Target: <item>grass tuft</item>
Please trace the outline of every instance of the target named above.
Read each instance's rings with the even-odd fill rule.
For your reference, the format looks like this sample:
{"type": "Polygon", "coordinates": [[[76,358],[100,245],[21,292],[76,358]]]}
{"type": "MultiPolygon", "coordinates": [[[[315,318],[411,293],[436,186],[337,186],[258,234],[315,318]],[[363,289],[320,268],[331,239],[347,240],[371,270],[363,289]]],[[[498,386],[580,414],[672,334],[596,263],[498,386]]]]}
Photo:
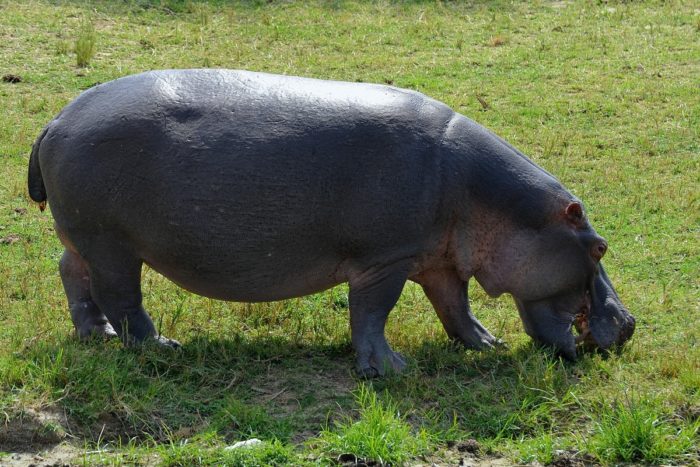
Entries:
{"type": "Polygon", "coordinates": [[[612,410],[603,412],[600,420],[596,425],[595,433],[591,441],[593,453],[603,462],[643,462],[656,463],[664,461],[677,460],[684,454],[689,454],[697,441],[699,423],[678,428],[668,420],[659,416],[660,410],[657,404],[648,399],[637,399],[615,404],[612,410]]]}
{"type": "Polygon", "coordinates": [[[359,458],[377,461],[383,464],[399,464],[426,451],[428,447],[428,435],[424,430],[414,435],[410,426],[401,415],[396,404],[389,400],[385,402],[379,400],[375,391],[369,385],[361,384],[355,394],[356,401],[359,406],[359,419],[354,420],[349,416],[335,423],[334,429],[324,429],[320,434],[317,440],[317,445],[324,454],[335,457],[342,454],[352,454],[359,458]]]}
{"type": "Polygon", "coordinates": [[[81,23],[78,29],[78,33],[75,41],[74,50],[76,57],[76,63],[78,67],[86,67],[94,56],[96,49],[97,34],[93,23],[91,20],[85,19],[81,23]]]}
{"type": "Polygon", "coordinates": [[[270,416],[264,408],[259,406],[247,404],[235,399],[229,397],[222,405],[214,417],[213,426],[219,433],[237,435],[238,437],[249,438],[280,439],[284,440],[289,437],[290,429],[289,425],[283,420],[278,420],[270,416]]]}

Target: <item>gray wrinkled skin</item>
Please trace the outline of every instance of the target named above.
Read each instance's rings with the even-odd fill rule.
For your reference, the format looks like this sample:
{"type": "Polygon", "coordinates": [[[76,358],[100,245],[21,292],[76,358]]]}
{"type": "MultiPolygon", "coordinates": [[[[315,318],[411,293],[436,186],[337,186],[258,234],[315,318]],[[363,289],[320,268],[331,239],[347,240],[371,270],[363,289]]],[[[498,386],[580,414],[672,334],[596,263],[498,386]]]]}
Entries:
{"type": "Polygon", "coordinates": [[[166,346],[178,344],[159,335],[142,305],[140,275],[143,262],[190,291],[218,299],[253,302],[277,300],[314,293],[344,282],[349,282],[350,326],[360,374],[372,376],[405,367],[404,359],[390,348],[384,337],[385,321],[409,278],[422,286],[450,337],[470,348],[486,350],[498,342],[470,312],[466,283],[474,276],[490,295],[512,294],[528,334],[571,359],[577,357],[572,324],[582,333],[580,340],[604,349],[630,338],[635,320],[624,308],[599,262],[607,247],[586,220],[580,203],[554,178],[500,138],[441,103],[418,93],[386,86],[328,81],[228,70],[173,70],[143,73],[96,86],[80,95],[47,125],[32,149],[29,171],[29,193],[36,202],[50,201],[58,235],[66,248],[59,267],[77,335],[118,335],[127,345],[155,337],[166,346]]]}

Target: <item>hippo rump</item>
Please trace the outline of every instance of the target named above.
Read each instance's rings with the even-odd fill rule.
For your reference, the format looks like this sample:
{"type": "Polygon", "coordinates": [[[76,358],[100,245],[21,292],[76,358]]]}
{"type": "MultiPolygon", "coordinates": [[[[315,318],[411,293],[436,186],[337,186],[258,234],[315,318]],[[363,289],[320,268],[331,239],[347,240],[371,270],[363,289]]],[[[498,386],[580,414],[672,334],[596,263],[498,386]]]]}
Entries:
{"type": "Polygon", "coordinates": [[[499,342],[471,313],[467,295],[467,283],[473,276],[489,295],[512,294],[528,335],[570,359],[576,358],[578,341],[604,350],[631,337],[635,321],[620,301],[600,262],[608,245],[590,226],[581,204],[556,179],[502,139],[443,104],[416,92],[380,85],[328,81],[241,71],[199,69],[154,71],[118,79],[89,89],[64,108],[44,129],[31,150],[28,185],[31,198],[43,206],[49,200],[58,236],[65,247],[60,272],[76,332],[82,339],[94,334],[119,337],[128,345],[151,339],[174,347],[178,343],[159,335],[142,305],[140,279],[143,262],[191,292],[218,299],[249,302],[272,301],[315,293],[345,282],[349,283],[350,326],[358,373],[369,376],[402,370],[406,363],[385,341],[384,326],[408,279],[421,285],[449,336],[469,348],[486,350],[499,342]]]}

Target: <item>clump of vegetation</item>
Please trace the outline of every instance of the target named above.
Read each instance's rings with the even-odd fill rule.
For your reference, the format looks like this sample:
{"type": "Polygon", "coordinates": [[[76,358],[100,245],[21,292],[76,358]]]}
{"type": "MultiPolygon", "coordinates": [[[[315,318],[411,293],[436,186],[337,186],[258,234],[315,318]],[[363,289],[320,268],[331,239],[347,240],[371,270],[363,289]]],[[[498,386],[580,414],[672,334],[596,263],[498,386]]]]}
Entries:
{"type": "Polygon", "coordinates": [[[232,449],[218,447],[214,448],[208,448],[196,443],[191,444],[187,443],[172,445],[160,449],[160,454],[162,461],[161,465],[170,467],[181,466],[217,466],[224,465],[235,466],[258,467],[293,465],[299,465],[300,461],[291,448],[277,441],[265,442],[255,446],[232,449]]]}
{"type": "Polygon", "coordinates": [[[78,67],[86,67],[94,56],[96,49],[97,34],[93,23],[90,19],[85,19],[80,24],[74,46],[74,51],[76,55],[76,63],[78,67]]]}
{"type": "Polygon", "coordinates": [[[696,444],[700,421],[679,429],[668,420],[659,415],[660,409],[652,401],[645,399],[617,402],[611,410],[602,411],[600,420],[596,425],[595,434],[591,440],[592,450],[601,461],[614,462],[642,462],[657,463],[677,459],[681,456],[690,452],[696,444]]]}
{"type": "Polygon", "coordinates": [[[413,434],[411,427],[401,415],[396,404],[389,400],[385,402],[379,400],[375,391],[363,383],[355,393],[356,401],[359,406],[359,419],[348,417],[336,422],[333,429],[324,428],[317,441],[320,448],[325,454],[336,456],[343,454],[352,454],[358,458],[364,458],[377,461],[383,464],[400,464],[428,450],[428,436],[425,431],[421,431],[417,434],[413,434]]]}

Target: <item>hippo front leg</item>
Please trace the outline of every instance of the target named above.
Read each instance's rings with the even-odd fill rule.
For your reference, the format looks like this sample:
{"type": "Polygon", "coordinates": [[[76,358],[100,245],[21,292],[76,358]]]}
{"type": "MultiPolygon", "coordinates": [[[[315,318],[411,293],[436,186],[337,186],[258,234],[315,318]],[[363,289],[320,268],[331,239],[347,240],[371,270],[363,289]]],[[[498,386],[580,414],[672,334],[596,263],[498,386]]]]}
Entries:
{"type": "Polygon", "coordinates": [[[402,356],[391,349],[385,338],[384,331],[387,318],[390,311],[397,302],[407,278],[406,268],[401,267],[397,270],[393,268],[389,271],[369,271],[351,280],[349,295],[350,319],[352,343],[356,353],[356,370],[361,377],[370,378],[384,375],[389,371],[400,372],[405,368],[406,364],[402,356]]]}
{"type": "Polygon", "coordinates": [[[480,350],[492,348],[501,342],[492,335],[477,319],[470,310],[467,293],[467,283],[461,280],[456,271],[452,270],[438,270],[425,272],[411,279],[420,284],[437,313],[445,330],[450,338],[461,343],[468,348],[480,350]]]}

